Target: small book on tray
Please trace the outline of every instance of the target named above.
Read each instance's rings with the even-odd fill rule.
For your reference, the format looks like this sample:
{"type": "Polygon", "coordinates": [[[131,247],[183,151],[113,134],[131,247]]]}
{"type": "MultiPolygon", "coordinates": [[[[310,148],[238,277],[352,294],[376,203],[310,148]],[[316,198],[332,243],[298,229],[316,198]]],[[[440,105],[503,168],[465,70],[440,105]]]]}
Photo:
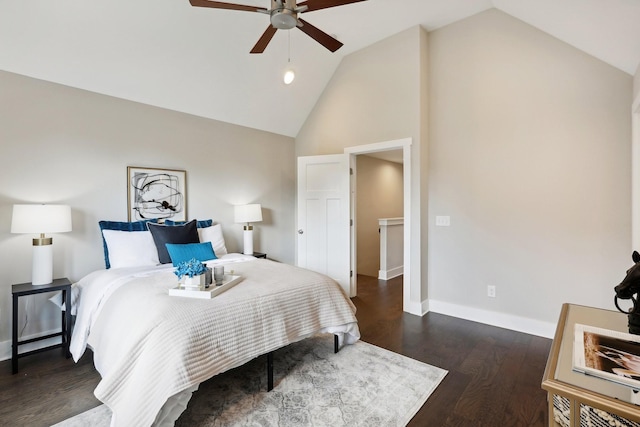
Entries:
{"type": "Polygon", "coordinates": [[[573,370],[608,380],[640,390],[640,336],[627,333],[580,324],[575,324],[574,335],[574,351],[573,370]]]}
{"type": "Polygon", "coordinates": [[[236,275],[225,275],[223,282],[221,285],[212,284],[207,288],[200,290],[196,290],[186,289],[181,286],[169,289],[169,295],[194,298],[206,299],[210,299],[228,290],[237,284],[242,280],[242,276],[236,275]]]}

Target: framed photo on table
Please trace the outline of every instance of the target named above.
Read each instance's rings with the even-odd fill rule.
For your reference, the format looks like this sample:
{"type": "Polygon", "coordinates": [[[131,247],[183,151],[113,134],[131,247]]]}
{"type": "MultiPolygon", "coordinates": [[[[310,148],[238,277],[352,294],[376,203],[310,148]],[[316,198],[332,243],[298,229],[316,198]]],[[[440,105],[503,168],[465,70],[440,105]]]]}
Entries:
{"type": "Polygon", "coordinates": [[[177,170],[128,166],[127,171],[128,221],[135,221],[150,219],[156,219],[160,220],[169,219],[176,221],[183,221],[187,220],[186,203],[186,170],[177,170]]]}

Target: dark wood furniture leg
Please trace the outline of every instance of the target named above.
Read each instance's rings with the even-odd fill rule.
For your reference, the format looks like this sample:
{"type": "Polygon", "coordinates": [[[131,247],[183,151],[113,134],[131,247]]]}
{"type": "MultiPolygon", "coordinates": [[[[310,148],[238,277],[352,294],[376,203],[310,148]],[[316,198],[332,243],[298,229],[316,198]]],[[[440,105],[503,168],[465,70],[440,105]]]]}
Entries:
{"type": "Polygon", "coordinates": [[[271,391],[273,388],[274,377],[273,370],[273,352],[269,352],[267,355],[267,372],[268,380],[267,391],[271,391]]]}
{"type": "Polygon", "coordinates": [[[71,357],[70,349],[71,331],[71,292],[70,288],[62,291],[63,293],[63,298],[65,302],[65,309],[62,315],[62,334],[63,348],[65,353],[66,359],[71,357]]]}
{"type": "Polygon", "coordinates": [[[18,295],[14,293],[13,296],[13,305],[12,328],[12,374],[16,374],[18,371],[18,295]]]}

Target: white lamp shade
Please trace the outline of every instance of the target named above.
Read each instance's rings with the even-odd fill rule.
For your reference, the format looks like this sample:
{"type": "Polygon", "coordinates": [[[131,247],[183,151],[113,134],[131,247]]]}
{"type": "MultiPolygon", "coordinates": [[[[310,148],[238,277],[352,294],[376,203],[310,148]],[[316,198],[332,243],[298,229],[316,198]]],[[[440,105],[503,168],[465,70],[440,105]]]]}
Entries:
{"type": "Polygon", "coordinates": [[[37,205],[13,205],[11,232],[17,233],[40,234],[40,238],[33,238],[32,285],[36,286],[52,283],[53,279],[53,256],[52,239],[43,237],[45,233],[55,233],[68,232],[72,230],[71,222],[71,210],[69,205],[37,205]]]}
{"type": "Polygon", "coordinates": [[[234,221],[237,223],[245,223],[262,222],[262,212],[260,204],[249,204],[247,205],[238,205],[234,207],[234,221]]]}
{"type": "Polygon", "coordinates": [[[43,204],[37,205],[14,205],[13,209],[11,229],[11,233],[33,233],[37,234],[44,233],[53,233],[68,232],[72,230],[71,210],[69,205],[49,205],[43,204]]]}

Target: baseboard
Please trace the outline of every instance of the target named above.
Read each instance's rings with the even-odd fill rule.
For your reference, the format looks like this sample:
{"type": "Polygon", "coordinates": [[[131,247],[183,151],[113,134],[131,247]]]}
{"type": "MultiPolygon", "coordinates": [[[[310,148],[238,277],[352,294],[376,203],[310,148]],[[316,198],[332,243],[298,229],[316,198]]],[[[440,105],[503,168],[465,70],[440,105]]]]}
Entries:
{"type": "Polygon", "coordinates": [[[425,315],[429,310],[429,302],[430,301],[426,300],[421,303],[410,301],[403,303],[403,311],[407,313],[415,315],[421,317],[425,315]]]}
{"type": "Polygon", "coordinates": [[[436,300],[428,300],[428,309],[433,312],[503,328],[547,338],[553,338],[555,333],[556,324],[518,316],[454,304],[436,300]]]}
{"type": "MultiPolygon", "coordinates": [[[[31,343],[20,345],[19,352],[22,353],[58,344],[61,344],[61,337],[54,337],[31,343]]],[[[0,361],[11,359],[11,348],[12,344],[10,340],[6,341],[0,342],[0,361]]],[[[61,332],[57,329],[27,336],[20,337],[21,341],[61,332]]]]}
{"type": "Polygon", "coordinates": [[[378,279],[383,280],[387,280],[403,275],[403,266],[399,266],[386,270],[379,270],[379,274],[378,279]]]}

